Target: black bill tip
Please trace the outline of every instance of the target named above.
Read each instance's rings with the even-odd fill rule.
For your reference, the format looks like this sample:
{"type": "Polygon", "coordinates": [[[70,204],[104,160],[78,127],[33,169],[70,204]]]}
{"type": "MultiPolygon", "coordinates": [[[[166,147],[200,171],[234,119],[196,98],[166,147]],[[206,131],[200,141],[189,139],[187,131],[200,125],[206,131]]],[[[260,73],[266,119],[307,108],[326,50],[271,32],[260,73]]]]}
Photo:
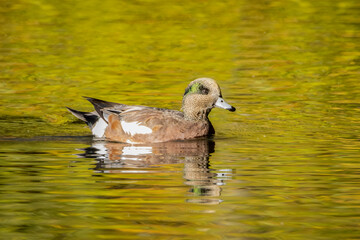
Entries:
{"type": "Polygon", "coordinates": [[[231,107],[230,109],[227,109],[231,112],[235,112],[236,110],[236,108],[232,106],[231,107]]]}

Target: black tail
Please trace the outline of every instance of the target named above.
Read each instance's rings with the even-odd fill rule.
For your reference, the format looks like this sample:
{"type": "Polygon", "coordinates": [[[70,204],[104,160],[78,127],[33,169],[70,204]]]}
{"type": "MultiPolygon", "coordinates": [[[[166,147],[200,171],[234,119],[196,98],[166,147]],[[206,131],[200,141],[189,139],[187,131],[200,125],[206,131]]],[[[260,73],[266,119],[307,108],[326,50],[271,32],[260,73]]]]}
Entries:
{"type": "Polygon", "coordinates": [[[101,108],[113,107],[119,105],[123,105],[118,103],[112,102],[110,102],[94,98],[89,97],[85,97],[84,95],[85,100],[86,99],[95,106],[100,108],[103,109],[101,108]]]}
{"type": "Polygon", "coordinates": [[[69,111],[71,113],[76,117],[83,121],[87,123],[90,128],[92,128],[95,123],[97,122],[100,117],[94,112],[83,112],[72,109],[68,107],[66,107],[69,111]]]}
{"type": "Polygon", "coordinates": [[[116,103],[112,102],[104,101],[102,100],[84,96],[94,107],[99,116],[104,119],[105,122],[107,122],[103,114],[103,109],[118,106],[122,106],[123,104],[116,103]]]}

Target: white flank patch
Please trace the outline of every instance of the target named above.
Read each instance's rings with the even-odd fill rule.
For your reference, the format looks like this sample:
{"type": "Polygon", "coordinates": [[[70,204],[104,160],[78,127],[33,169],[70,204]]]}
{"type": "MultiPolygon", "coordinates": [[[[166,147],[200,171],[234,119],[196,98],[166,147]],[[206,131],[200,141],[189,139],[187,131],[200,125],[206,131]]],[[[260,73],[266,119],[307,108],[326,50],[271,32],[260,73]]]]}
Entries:
{"type": "Polygon", "coordinates": [[[95,136],[100,138],[104,136],[105,130],[108,125],[102,118],[99,118],[99,119],[95,124],[92,129],[93,136],[94,134],[95,136]]]}
{"type": "Polygon", "coordinates": [[[121,121],[122,128],[124,132],[131,135],[132,136],[136,134],[148,134],[152,133],[152,129],[148,127],[140,125],[138,122],[129,122],[121,121]]]}

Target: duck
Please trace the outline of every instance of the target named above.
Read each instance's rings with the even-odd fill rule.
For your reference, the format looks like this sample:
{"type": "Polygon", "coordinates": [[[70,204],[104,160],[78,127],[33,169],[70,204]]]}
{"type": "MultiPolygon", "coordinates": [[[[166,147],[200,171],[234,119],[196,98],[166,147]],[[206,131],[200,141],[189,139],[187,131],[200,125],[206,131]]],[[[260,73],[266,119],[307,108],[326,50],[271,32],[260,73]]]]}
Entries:
{"type": "Polygon", "coordinates": [[[98,99],[89,97],[85,97],[93,106],[96,111],[90,112],[83,112],[67,107],[68,111],[88,125],[96,139],[136,144],[166,142],[171,141],[191,139],[208,136],[215,134],[215,130],[208,117],[212,109],[216,107],[234,112],[236,109],[225,101],[222,96],[221,90],[216,81],[210,78],[197,78],[189,83],[184,92],[182,102],[182,107],[180,111],[162,108],[134,105],[129,105],[118,103],[105,101],[98,99]]]}

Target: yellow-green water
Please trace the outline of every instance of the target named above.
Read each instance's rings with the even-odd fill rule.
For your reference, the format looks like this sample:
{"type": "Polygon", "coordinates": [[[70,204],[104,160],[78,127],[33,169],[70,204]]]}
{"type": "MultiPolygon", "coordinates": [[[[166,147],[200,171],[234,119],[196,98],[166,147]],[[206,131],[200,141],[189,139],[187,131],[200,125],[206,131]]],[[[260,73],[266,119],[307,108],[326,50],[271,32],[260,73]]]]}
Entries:
{"type": "Polygon", "coordinates": [[[1,0],[0,6],[0,239],[300,239],[360,239],[360,120],[360,3],[356,0],[326,1],[174,1],[133,1],[1,0]],[[224,98],[238,109],[235,114],[215,108],[210,116],[217,133],[212,139],[138,146],[93,141],[87,128],[66,111],[65,106],[81,110],[91,110],[90,105],[80,96],[88,96],[122,103],[179,109],[183,92],[189,81],[204,76],[215,78],[222,88],[224,98]]]}

